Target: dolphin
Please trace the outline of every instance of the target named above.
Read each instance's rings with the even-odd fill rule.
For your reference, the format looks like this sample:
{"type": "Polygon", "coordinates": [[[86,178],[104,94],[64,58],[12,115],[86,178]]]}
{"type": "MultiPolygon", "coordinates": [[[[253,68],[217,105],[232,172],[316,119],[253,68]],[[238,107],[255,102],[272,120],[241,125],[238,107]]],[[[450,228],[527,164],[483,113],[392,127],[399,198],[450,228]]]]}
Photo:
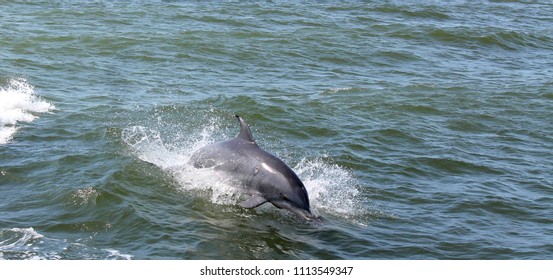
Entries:
{"type": "Polygon", "coordinates": [[[257,207],[268,202],[279,208],[288,210],[310,221],[319,218],[311,213],[308,195],[304,185],[295,172],[281,160],[258,146],[251,133],[249,126],[240,116],[235,115],[240,124],[240,132],[235,138],[205,146],[194,153],[191,157],[190,161],[195,168],[212,168],[217,171],[222,171],[238,183],[249,197],[238,205],[248,209],[257,207]]]}

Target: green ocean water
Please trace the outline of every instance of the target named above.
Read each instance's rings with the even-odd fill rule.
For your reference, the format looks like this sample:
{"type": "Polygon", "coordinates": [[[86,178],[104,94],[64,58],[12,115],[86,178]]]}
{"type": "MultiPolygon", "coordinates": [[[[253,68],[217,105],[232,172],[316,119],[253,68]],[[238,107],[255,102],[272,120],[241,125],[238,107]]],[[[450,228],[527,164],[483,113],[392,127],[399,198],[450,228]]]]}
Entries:
{"type": "Polygon", "coordinates": [[[553,5],[547,1],[345,1],[304,2],[284,1],[0,1],[0,259],[553,259],[553,5]],[[187,162],[193,152],[204,145],[234,137],[239,129],[233,114],[240,114],[249,124],[259,145],[282,159],[301,177],[308,191],[313,212],[325,217],[322,223],[309,223],[271,205],[245,210],[237,205],[243,198],[231,183],[206,171],[193,169],[187,162]]]}

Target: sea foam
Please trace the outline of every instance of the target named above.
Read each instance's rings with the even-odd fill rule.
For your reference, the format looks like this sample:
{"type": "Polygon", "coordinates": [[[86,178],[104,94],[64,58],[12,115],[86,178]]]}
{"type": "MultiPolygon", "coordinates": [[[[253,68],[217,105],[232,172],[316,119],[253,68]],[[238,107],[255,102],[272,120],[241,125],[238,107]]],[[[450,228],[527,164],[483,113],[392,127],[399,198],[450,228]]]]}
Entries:
{"type": "Polygon", "coordinates": [[[32,85],[22,78],[14,78],[8,80],[5,86],[0,86],[0,145],[8,143],[12,140],[13,136],[19,128],[20,123],[26,123],[31,122],[37,118],[37,114],[47,112],[54,109],[53,105],[40,99],[36,94],[32,85]]]}

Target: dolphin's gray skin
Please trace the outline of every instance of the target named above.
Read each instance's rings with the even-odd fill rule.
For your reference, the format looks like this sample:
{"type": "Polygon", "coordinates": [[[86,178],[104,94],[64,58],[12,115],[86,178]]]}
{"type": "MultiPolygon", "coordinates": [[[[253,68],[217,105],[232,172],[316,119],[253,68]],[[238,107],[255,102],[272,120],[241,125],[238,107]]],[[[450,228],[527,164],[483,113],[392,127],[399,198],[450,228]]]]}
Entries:
{"type": "Polygon", "coordinates": [[[195,168],[213,168],[218,171],[223,171],[245,187],[245,192],[252,196],[239,204],[245,208],[254,208],[267,202],[272,203],[275,207],[286,209],[295,213],[309,221],[317,218],[311,213],[307,191],[298,176],[283,162],[278,158],[260,148],[256,143],[246,122],[240,117],[236,115],[240,123],[240,133],[233,139],[206,146],[195,152],[190,160],[195,168]]]}

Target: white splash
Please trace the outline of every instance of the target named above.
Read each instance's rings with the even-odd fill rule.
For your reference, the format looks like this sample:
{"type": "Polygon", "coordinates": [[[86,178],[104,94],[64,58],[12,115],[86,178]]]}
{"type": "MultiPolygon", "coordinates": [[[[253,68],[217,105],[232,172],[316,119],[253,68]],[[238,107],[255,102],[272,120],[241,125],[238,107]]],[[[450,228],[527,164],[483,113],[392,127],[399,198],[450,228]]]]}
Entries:
{"type": "Polygon", "coordinates": [[[314,211],[322,211],[334,215],[348,218],[363,214],[365,212],[359,197],[358,185],[353,175],[345,169],[335,164],[325,163],[324,158],[302,159],[293,169],[303,181],[309,195],[311,204],[314,211]]]}
{"type": "Polygon", "coordinates": [[[36,113],[43,113],[55,109],[53,105],[47,102],[41,100],[36,95],[34,91],[34,87],[28,83],[25,79],[21,78],[7,80],[7,86],[3,87],[0,87],[0,145],[8,143],[12,138],[18,129],[17,124],[23,122],[31,122],[37,118],[36,113]]]}
{"type": "Polygon", "coordinates": [[[212,202],[218,204],[233,204],[238,201],[240,194],[237,189],[232,186],[227,177],[210,169],[197,169],[188,163],[190,158],[194,152],[200,148],[213,142],[214,135],[217,130],[218,125],[212,124],[205,127],[199,134],[197,138],[186,141],[186,143],[176,143],[166,144],[163,140],[159,131],[141,126],[132,126],[124,130],[122,134],[122,140],[129,146],[132,153],[140,159],[155,165],[173,177],[175,181],[179,184],[181,191],[193,191],[210,194],[212,202]]]}

